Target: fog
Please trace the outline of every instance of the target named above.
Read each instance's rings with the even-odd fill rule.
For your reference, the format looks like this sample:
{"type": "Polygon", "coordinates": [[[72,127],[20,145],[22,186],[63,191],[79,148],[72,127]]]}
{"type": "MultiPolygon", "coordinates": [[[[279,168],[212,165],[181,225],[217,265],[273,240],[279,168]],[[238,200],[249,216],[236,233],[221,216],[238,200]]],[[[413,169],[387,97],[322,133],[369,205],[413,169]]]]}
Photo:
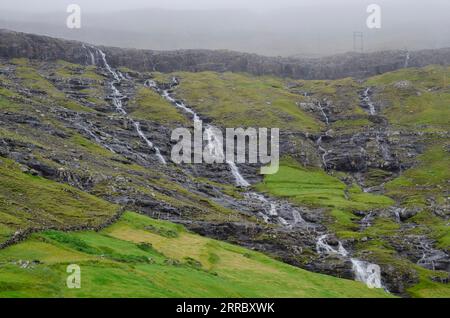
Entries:
{"type": "Polygon", "coordinates": [[[339,0],[158,0],[89,0],[0,0],[0,27],[21,31],[85,41],[95,44],[163,50],[180,49],[227,49],[276,56],[319,56],[353,51],[353,31],[362,32],[364,37],[364,52],[389,49],[414,49],[450,47],[450,0],[339,0]],[[80,4],[82,29],[70,29],[66,27],[67,5],[73,3],[80,4]],[[381,29],[369,29],[366,24],[367,15],[366,8],[371,2],[381,6],[381,29]]]}

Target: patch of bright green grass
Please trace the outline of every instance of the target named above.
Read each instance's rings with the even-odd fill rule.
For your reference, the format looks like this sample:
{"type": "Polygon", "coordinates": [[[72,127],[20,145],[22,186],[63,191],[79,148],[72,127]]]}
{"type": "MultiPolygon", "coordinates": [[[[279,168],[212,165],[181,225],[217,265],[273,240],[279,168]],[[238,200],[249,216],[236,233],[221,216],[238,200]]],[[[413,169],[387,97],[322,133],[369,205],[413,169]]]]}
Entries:
{"type": "Polygon", "coordinates": [[[279,171],[275,174],[271,175],[266,175],[263,182],[256,187],[261,191],[266,191],[276,196],[284,197],[288,198],[297,203],[318,207],[327,207],[339,209],[352,209],[365,210],[376,207],[384,207],[394,204],[393,200],[384,196],[364,193],[356,186],[352,187],[346,195],[347,186],[341,181],[335,177],[329,175],[321,169],[307,168],[302,167],[293,161],[284,160],[281,163],[279,171]]]}
{"type": "Polygon", "coordinates": [[[86,151],[90,152],[90,153],[106,157],[111,157],[112,153],[111,152],[95,143],[94,143],[80,135],[81,134],[74,134],[70,139],[70,141],[86,149],[86,151]]]}
{"type": "Polygon", "coordinates": [[[369,128],[371,126],[373,126],[373,123],[369,121],[370,120],[363,118],[359,118],[361,119],[351,119],[339,120],[335,122],[332,123],[332,128],[336,130],[343,131],[357,131],[369,128]]]}

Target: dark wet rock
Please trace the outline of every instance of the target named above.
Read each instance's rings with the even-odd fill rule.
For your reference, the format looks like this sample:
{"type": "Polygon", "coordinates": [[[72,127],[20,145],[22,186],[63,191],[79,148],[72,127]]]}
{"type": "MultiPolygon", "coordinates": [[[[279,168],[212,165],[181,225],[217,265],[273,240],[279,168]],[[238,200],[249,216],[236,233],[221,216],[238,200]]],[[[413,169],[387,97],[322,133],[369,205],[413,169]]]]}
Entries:
{"type": "Polygon", "coordinates": [[[414,270],[406,267],[399,268],[395,266],[389,264],[385,264],[382,268],[382,276],[384,279],[386,287],[391,293],[405,295],[407,288],[419,282],[419,277],[418,273],[414,270]]]}
{"type": "Polygon", "coordinates": [[[55,179],[58,173],[57,169],[46,164],[38,161],[39,160],[32,160],[26,163],[26,164],[31,168],[39,172],[40,175],[51,179],[55,179]]]}
{"type": "Polygon", "coordinates": [[[338,255],[328,255],[317,260],[313,263],[305,265],[305,268],[312,271],[347,279],[354,279],[354,274],[352,270],[352,265],[349,259],[338,255]]]}

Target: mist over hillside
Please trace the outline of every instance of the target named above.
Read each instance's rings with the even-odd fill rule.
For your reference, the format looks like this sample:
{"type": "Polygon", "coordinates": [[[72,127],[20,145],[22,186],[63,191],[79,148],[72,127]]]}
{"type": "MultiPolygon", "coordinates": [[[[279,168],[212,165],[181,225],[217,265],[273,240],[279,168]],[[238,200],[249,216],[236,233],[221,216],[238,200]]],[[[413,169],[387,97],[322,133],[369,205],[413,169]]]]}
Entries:
{"type": "Polygon", "coordinates": [[[366,25],[368,1],[321,1],[317,2],[305,1],[282,1],[277,5],[272,1],[259,3],[246,0],[247,6],[233,2],[228,3],[219,1],[214,5],[194,0],[191,7],[172,1],[165,3],[157,1],[131,1],[129,5],[119,4],[113,1],[106,5],[101,1],[95,1],[96,5],[83,1],[78,1],[82,9],[82,29],[68,29],[65,22],[68,15],[66,11],[67,1],[47,1],[39,1],[40,6],[27,5],[28,11],[16,11],[23,1],[3,1],[0,5],[0,27],[14,30],[54,36],[109,46],[162,50],[185,49],[225,49],[274,56],[321,56],[353,51],[353,31],[364,32],[364,51],[369,52],[382,50],[401,49],[413,50],[446,47],[450,46],[450,21],[447,16],[450,6],[448,1],[435,0],[427,1],[425,6],[420,1],[377,1],[382,10],[382,29],[368,29],[366,25]]]}

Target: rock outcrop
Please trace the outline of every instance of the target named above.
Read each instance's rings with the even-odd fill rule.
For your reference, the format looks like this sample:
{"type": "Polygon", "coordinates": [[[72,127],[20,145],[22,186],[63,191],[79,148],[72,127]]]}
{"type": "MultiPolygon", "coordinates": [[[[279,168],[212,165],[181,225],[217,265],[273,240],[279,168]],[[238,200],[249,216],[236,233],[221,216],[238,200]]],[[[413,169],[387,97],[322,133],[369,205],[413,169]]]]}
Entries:
{"type": "MultiPolygon", "coordinates": [[[[141,72],[154,71],[167,72],[182,71],[197,72],[202,71],[231,72],[245,72],[256,75],[273,75],[298,79],[334,79],[348,77],[364,78],[370,76],[399,69],[404,67],[407,58],[409,67],[420,67],[432,64],[450,65],[450,48],[410,52],[400,51],[386,51],[362,54],[350,53],[321,58],[294,58],[268,57],[252,54],[221,50],[193,50],[159,51],[100,47],[108,55],[111,65],[115,67],[126,67],[141,72]]],[[[60,59],[81,64],[91,64],[91,60],[80,42],[57,39],[49,37],[4,30],[0,30],[0,57],[9,58],[21,57],[51,61],[60,59]]]]}

